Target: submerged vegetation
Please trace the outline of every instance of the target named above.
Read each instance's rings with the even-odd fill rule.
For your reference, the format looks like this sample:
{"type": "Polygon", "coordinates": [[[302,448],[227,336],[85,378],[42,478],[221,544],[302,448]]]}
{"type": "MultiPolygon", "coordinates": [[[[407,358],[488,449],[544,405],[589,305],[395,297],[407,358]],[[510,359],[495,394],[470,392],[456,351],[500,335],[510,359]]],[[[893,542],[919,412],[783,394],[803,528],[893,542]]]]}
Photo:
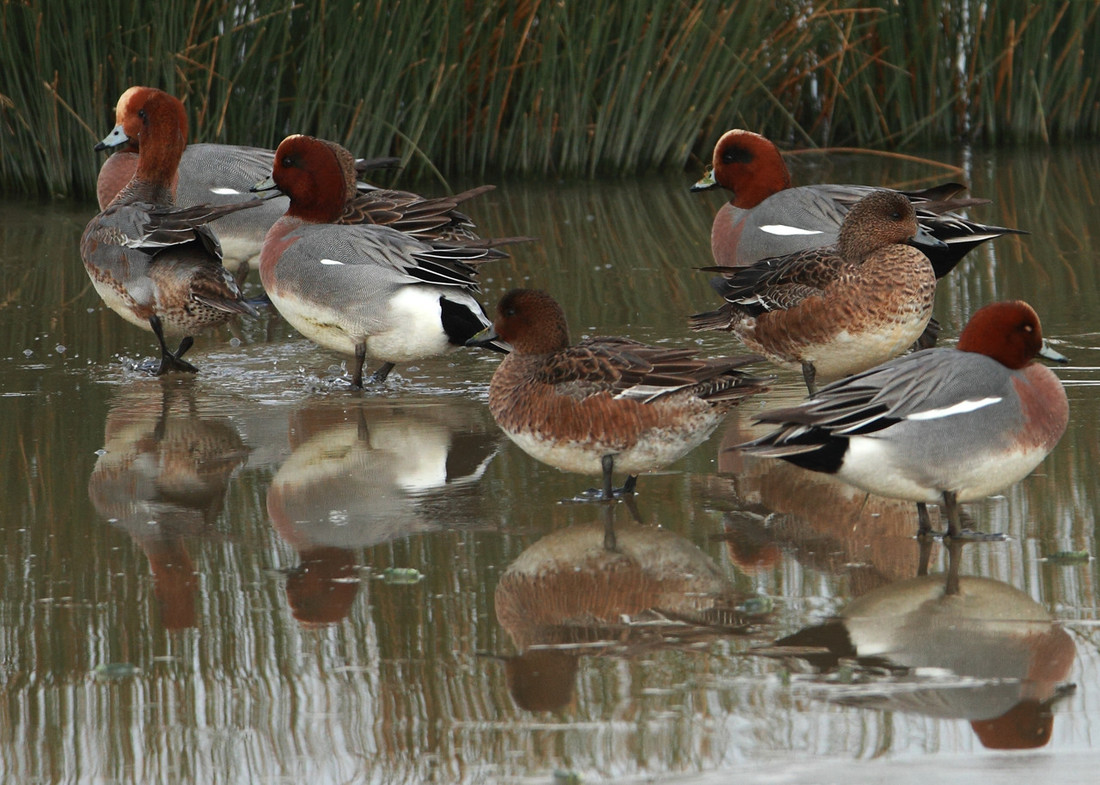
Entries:
{"type": "Polygon", "coordinates": [[[965,141],[988,144],[1089,137],[1100,131],[1100,47],[1100,1],[928,0],[911,2],[831,0],[652,0],[644,2],[349,0],[173,0],[143,4],[132,0],[0,0],[0,182],[5,192],[91,195],[100,158],[91,148],[110,128],[116,97],[131,84],[155,85],[183,97],[192,121],[191,139],[274,146],[288,133],[303,132],[334,139],[362,155],[401,155],[406,175],[496,174],[586,176],[643,172],[705,159],[719,133],[730,127],[746,127],[799,146],[845,145],[899,149],[965,141]]]}

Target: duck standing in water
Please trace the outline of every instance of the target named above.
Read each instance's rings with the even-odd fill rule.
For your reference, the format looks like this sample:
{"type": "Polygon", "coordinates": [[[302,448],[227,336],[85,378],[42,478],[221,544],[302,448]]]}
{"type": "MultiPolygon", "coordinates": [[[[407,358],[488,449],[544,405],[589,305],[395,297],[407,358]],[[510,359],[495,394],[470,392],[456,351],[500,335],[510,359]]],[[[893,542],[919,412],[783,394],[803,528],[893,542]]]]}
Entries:
{"type": "Polygon", "coordinates": [[[81,257],[97,292],[109,307],[131,323],[155,333],[162,355],[154,374],[158,375],[172,370],[194,372],[198,369],[181,358],[193,343],[193,333],[227,322],[240,314],[258,316],[254,308],[245,301],[235,281],[223,267],[220,246],[208,223],[222,216],[261,204],[255,201],[220,206],[202,205],[185,208],[175,207],[172,194],[179,162],[187,140],[187,120],[182,104],[175,97],[150,87],[133,94],[125,125],[113,130],[111,137],[140,139],[139,163],[131,180],[99,214],[88,223],[81,240],[81,257]],[[165,335],[184,336],[174,353],[166,344],[165,335]]]}
{"type": "MultiPolygon", "coordinates": [[[[761,260],[835,244],[841,225],[852,206],[876,188],[862,185],[819,184],[793,187],[789,171],[776,145],[762,135],[738,128],[724,133],[715,146],[710,171],[690,189],[697,192],[719,186],[731,192],[731,199],[716,212],[712,227],[711,243],[714,262],[722,266],[747,266],[761,260]]],[[[973,222],[954,211],[985,203],[989,200],[959,197],[965,186],[953,182],[933,188],[914,192],[898,191],[914,205],[921,231],[916,244],[928,254],[938,279],[948,274],[970,250],[987,241],[1006,234],[1020,234],[1019,230],[973,222]]]]}
{"type": "Polygon", "coordinates": [[[831,380],[870,368],[905,352],[924,332],[931,318],[936,282],[931,262],[923,252],[904,243],[918,231],[916,214],[908,198],[896,191],[873,191],[857,203],[844,219],[837,244],[761,261],[747,268],[706,268],[723,274],[716,285],[727,301],[719,310],[690,317],[694,330],[731,330],[750,351],[759,352],[778,364],[800,366],[809,392],[814,393],[817,379],[831,380]]]}
{"type": "Polygon", "coordinates": [[[497,423],[511,439],[533,458],[565,471],[602,476],[601,499],[608,500],[616,495],[611,477],[616,470],[629,475],[620,493],[632,494],[639,472],[655,471],[676,460],[706,440],[731,408],[747,397],[766,390],[768,380],[747,375],[738,368],[761,358],[752,356],[697,360],[694,350],[650,346],[622,337],[593,337],[571,346],[565,316],[559,304],[546,292],[518,289],[506,293],[499,303],[493,329],[471,342],[471,346],[501,339],[513,347],[492,376],[488,404],[497,423]]]}
{"type": "MultiPolygon", "coordinates": [[[[231,204],[259,198],[250,194],[249,189],[271,172],[275,150],[249,146],[212,143],[187,144],[183,152],[173,184],[174,201],[177,206],[188,207],[203,204],[231,204]]],[[[286,212],[286,198],[270,198],[252,210],[232,212],[215,220],[212,225],[222,249],[223,264],[237,271],[237,280],[242,281],[248,270],[248,263],[260,253],[264,236],[272,224],[286,212]]],[[[120,131],[140,106],[145,87],[134,86],[123,92],[116,105],[116,129],[98,144],[95,149],[112,151],[101,166],[97,181],[97,199],[102,210],[134,176],[140,152],[139,140],[120,131]]],[[[358,176],[375,169],[398,166],[399,158],[382,157],[354,160],[358,176]]],[[[359,181],[359,189],[374,189],[371,185],[359,181]]]]}
{"type": "Polygon", "coordinates": [[[926,504],[943,503],[949,538],[983,538],[959,528],[958,503],[983,499],[1023,479],[1053,450],[1068,424],[1068,402],[1062,383],[1050,369],[1034,361],[1039,355],[1063,363],[1065,358],[1045,346],[1037,314],[1025,301],[996,302],[977,311],[966,325],[955,348],[938,348],[912,353],[822,388],[817,394],[795,407],[762,413],[756,422],[779,425],[777,431],[738,446],[747,453],[780,458],[807,469],[832,474],[865,491],[918,503],[920,537],[932,534],[926,504]]]}
{"type": "Polygon", "coordinates": [[[436,356],[465,345],[467,340],[490,324],[475,295],[478,291],[476,264],[504,256],[495,246],[515,240],[481,240],[471,233],[469,219],[454,209],[459,202],[485,191],[485,187],[435,201],[389,191],[390,196],[356,195],[350,154],[337,144],[297,134],[280,143],[271,177],[255,186],[255,190],[279,190],[290,198],[289,210],[270,228],[261,253],[260,275],[265,291],[278,311],[294,328],[316,344],[354,358],[351,387],[363,387],[363,368],[368,355],[384,362],[370,380],[380,384],[396,364],[436,356]]]}

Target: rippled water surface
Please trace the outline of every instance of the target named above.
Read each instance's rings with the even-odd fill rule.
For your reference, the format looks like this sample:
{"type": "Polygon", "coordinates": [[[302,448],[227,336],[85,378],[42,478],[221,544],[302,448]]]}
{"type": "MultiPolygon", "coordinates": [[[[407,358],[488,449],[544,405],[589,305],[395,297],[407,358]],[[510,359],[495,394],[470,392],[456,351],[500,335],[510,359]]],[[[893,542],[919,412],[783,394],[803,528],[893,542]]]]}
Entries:
{"type": "MultiPolygon", "coordinates": [[[[964,507],[977,529],[1007,532],[1008,542],[968,545],[960,555],[959,593],[944,597],[944,577],[917,578],[916,511],[775,462],[742,460],[722,447],[744,438],[752,411],[799,399],[799,375],[782,371],[772,392],[736,411],[710,441],[666,471],[639,479],[639,524],[624,507],[560,503],[593,481],[539,465],[500,435],[484,402],[497,357],[468,351],[398,369],[383,389],[352,393],[340,379],[340,360],[269,318],[201,337],[190,358],[203,373],[150,380],[130,368],[152,352],[153,339],[102,307],[78,259],[78,239],[94,205],[0,202],[0,442],[4,458],[0,520],[0,781],[25,783],[270,782],[724,782],[1032,781],[1037,775],[1092,782],[1100,714],[1097,541],[1100,289],[1098,285],[1100,149],[955,157],[975,193],[995,200],[972,216],[1031,231],[981,248],[940,284],[935,311],[949,343],[976,307],[996,298],[1025,298],[1037,308],[1049,340],[1072,361],[1059,371],[1070,397],[1071,427],[1034,474],[999,496],[964,507]],[[819,645],[845,627],[849,637],[876,641],[877,663],[825,657],[819,645]],[[602,547],[609,523],[618,537],[617,552],[602,547]]],[[[685,176],[589,184],[504,185],[468,209],[487,234],[531,234],[541,240],[483,268],[486,306],[514,285],[544,287],[563,301],[575,338],[600,332],[730,353],[726,335],[689,333],[685,317],[714,303],[704,275],[715,194],[688,194],[685,176]]],[[[839,157],[826,167],[800,157],[796,178],[914,185],[923,167],[839,157]]],[[[938,544],[929,556],[934,574],[947,562],[938,544]]]]}

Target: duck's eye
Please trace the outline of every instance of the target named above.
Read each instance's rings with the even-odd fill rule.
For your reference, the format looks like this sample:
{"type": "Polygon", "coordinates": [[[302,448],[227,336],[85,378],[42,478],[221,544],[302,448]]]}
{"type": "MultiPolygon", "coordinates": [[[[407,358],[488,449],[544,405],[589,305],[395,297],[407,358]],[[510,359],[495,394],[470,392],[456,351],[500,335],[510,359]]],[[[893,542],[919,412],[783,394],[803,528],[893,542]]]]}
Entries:
{"type": "Polygon", "coordinates": [[[502,313],[504,316],[511,317],[516,315],[516,309],[513,307],[507,307],[502,310],[502,313]]]}
{"type": "Polygon", "coordinates": [[[898,211],[893,211],[890,216],[892,220],[898,221],[902,220],[902,214],[898,211]]]}
{"type": "Polygon", "coordinates": [[[294,156],[286,155],[282,158],[281,163],[283,167],[293,167],[295,164],[294,156]]]}
{"type": "Polygon", "coordinates": [[[144,121],[148,119],[146,111],[144,108],[138,110],[137,114],[140,119],[144,121]]]}
{"type": "Polygon", "coordinates": [[[746,164],[750,163],[754,160],[754,156],[752,152],[742,147],[733,147],[722,150],[720,157],[723,164],[734,164],[739,163],[746,164]]]}

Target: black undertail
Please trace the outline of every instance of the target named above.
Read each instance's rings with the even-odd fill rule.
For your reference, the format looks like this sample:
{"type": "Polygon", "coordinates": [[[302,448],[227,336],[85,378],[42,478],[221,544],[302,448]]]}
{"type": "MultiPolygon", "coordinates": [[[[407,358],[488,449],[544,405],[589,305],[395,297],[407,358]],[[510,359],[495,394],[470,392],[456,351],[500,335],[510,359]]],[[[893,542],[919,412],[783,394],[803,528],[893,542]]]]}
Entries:
{"type": "MultiPolygon", "coordinates": [[[[822,473],[835,474],[839,471],[848,448],[849,440],[845,437],[830,436],[823,439],[819,434],[806,438],[807,442],[819,444],[817,449],[807,452],[781,456],[785,460],[799,467],[822,473]]],[[[788,444],[797,444],[802,440],[795,438],[787,441],[788,444]]]]}
{"type": "MultiPolygon", "coordinates": [[[[471,310],[467,305],[450,300],[444,296],[440,296],[441,320],[444,331],[448,337],[449,343],[456,346],[465,346],[467,341],[485,328],[485,321],[476,313],[471,310]]],[[[497,348],[490,344],[489,348],[497,348]]]]}

